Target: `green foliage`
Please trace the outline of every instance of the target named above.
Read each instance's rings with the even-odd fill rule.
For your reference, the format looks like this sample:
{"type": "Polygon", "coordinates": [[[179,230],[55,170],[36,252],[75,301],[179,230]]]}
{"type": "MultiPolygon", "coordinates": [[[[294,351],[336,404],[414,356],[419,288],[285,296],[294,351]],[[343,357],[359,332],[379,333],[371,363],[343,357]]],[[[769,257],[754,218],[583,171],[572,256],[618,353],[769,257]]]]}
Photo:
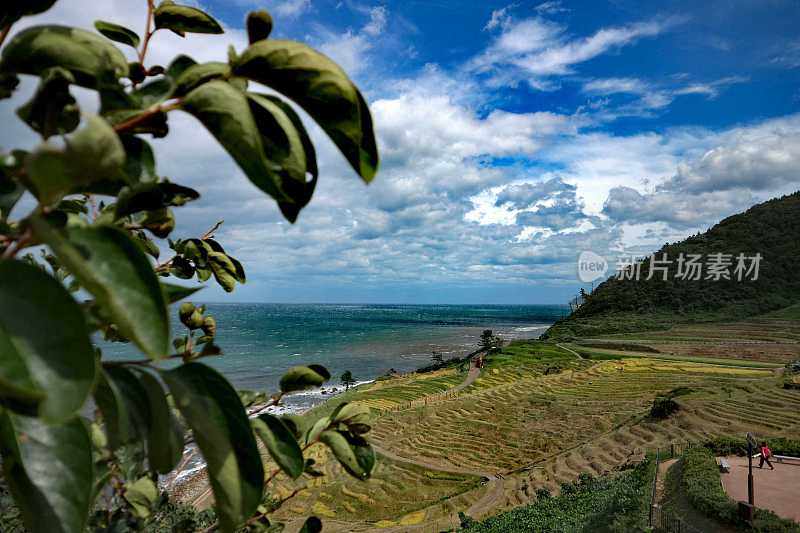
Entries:
{"type": "Polygon", "coordinates": [[[665,253],[672,262],[666,282],[658,275],[646,280],[651,261],[647,259],[641,263],[642,277],[638,280],[619,280],[614,277],[602,283],[587,297],[586,302],[567,318],[558,322],[546,332],[544,338],[559,339],[636,331],[666,329],[676,322],[726,320],[739,317],[748,317],[795,305],[800,295],[800,277],[794,263],[800,252],[800,241],[795,237],[800,231],[800,192],[757,205],[744,212],[725,219],[706,232],[673,244],[667,244],[654,254],[658,257],[665,253]],[[677,266],[674,261],[681,253],[706,255],[716,253],[753,255],[758,252],[763,256],[757,280],[737,281],[734,276],[729,280],[680,280],[675,277],[677,266]]]}
{"type": "Polygon", "coordinates": [[[631,469],[615,475],[596,478],[584,473],[575,483],[563,483],[560,496],[552,497],[547,491],[537,492],[537,501],[533,504],[504,513],[480,522],[462,519],[462,531],[488,533],[539,532],[557,533],[592,532],[613,532],[626,533],[634,531],[644,531],[647,523],[647,509],[650,499],[650,489],[654,472],[654,462],[646,461],[631,469]]]}
{"type": "Polygon", "coordinates": [[[94,25],[98,32],[110,39],[116,42],[130,46],[134,48],[138,48],[140,41],[139,35],[135,32],[118,24],[97,20],[94,25]]]}
{"type": "Polygon", "coordinates": [[[95,379],[95,361],[83,312],[69,293],[60,283],[37,268],[20,262],[2,261],[0,265],[0,386],[0,400],[3,405],[20,413],[38,416],[53,423],[66,421],[82,406],[90,393],[95,379]]]}
{"type": "MultiPolygon", "coordinates": [[[[264,10],[248,16],[249,49],[203,65],[182,54],[165,67],[147,64],[148,43],[159,32],[222,34],[222,26],[207,12],[170,1],[141,0],[148,6],[144,35],[110,21],[96,21],[95,32],[55,25],[30,27],[15,34],[0,50],[0,98],[10,98],[19,87],[19,75],[38,76],[40,85],[16,115],[43,139],[33,150],[0,151],[0,450],[4,475],[0,487],[0,512],[4,530],[37,532],[97,530],[192,531],[214,527],[223,530],[281,528],[268,518],[283,502],[264,494],[265,482],[282,472],[292,478],[318,475],[303,455],[310,446],[325,444],[353,476],[364,480],[373,472],[376,456],[363,436],[370,431],[368,412],[342,403],[329,417],[262,415],[250,423],[244,404],[279,404],[285,395],[324,384],[332,376],[320,365],[294,366],[281,380],[278,394],[237,393],[223,376],[197,360],[222,354],[216,343],[217,323],[203,306],[184,301],[176,311],[185,332],[170,339],[170,306],[190,296],[200,288],[165,282],[162,278],[215,282],[228,292],[247,281],[244,266],[215,239],[221,220],[200,237],[168,239],[176,228],[175,210],[198,198],[201,191],[162,178],[146,135],[157,138],[169,135],[169,113],[180,109],[192,115],[216,137],[252,183],[276,200],[284,216],[293,223],[313,194],[319,176],[315,148],[299,116],[284,98],[295,100],[322,126],[362,179],[370,181],[377,171],[378,159],[371,117],[363,97],[343,71],[328,59],[301,43],[269,40],[274,21],[264,10]],[[155,482],[181,464],[187,430],[204,457],[216,508],[204,514],[170,502],[155,482]],[[91,341],[94,334],[112,342],[131,342],[145,357],[129,361],[108,361],[91,341]],[[81,110],[71,92],[76,86],[95,91],[101,106],[94,113],[81,110]],[[26,190],[38,201],[33,212],[12,220],[11,211],[26,190]],[[261,440],[280,469],[266,477],[256,439],[261,440]],[[282,95],[248,93],[248,81],[264,82],[282,95]],[[136,48],[137,60],[130,64],[114,43],[136,48]],[[96,408],[91,420],[85,418],[90,395],[96,408]],[[23,253],[31,246],[42,246],[41,257],[23,253]],[[176,363],[164,369],[158,363],[168,359],[176,363]],[[168,248],[171,256],[155,263],[168,248]],[[64,142],[47,142],[58,134],[64,142]]],[[[0,30],[7,30],[21,17],[46,11],[55,1],[7,1],[0,8],[0,30]]],[[[320,519],[309,517],[302,531],[320,532],[320,519]]]]}
{"type": "MultiPolygon", "coordinates": [[[[746,456],[748,450],[746,439],[741,437],[720,436],[706,442],[704,446],[713,452],[716,456],[727,456],[731,455],[742,456],[746,456]]],[[[775,437],[763,438],[757,440],[767,440],[770,448],[774,454],[800,457],[800,440],[781,437],[775,437]]]]}
{"type": "Polygon", "coordinates": [[[0,414],[0,448],[2,452],[4,477],[19,508],[27,528],[32,531],[53,531],[74,532],[81,531],[87,520],[91,502],[93,469],[90,439],[85,423],[78,418],[59,425],[50,425],[37,418],[6,413],[0,414]]]}
{"type": "Polygon", "coordinates": [[[341,384],[345,386],[346,390],[350,390],[348,388],[356,383],[351,371],[347,370],[340,377],[341,384]]]}

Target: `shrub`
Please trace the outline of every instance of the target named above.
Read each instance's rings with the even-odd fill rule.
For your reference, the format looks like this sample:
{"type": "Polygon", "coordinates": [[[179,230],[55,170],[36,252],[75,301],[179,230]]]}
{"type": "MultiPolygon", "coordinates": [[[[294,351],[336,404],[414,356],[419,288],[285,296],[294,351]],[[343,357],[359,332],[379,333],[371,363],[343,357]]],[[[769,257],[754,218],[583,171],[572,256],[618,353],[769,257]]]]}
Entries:
{"type": "Polygon", "coordinates": [[[668,418],[673,413],[679,410],[679,406],[671,397],[663,396],[659,396],[654,399],[650,412],[650,416],[653,418],[662,419],[668,418]]]}
{"type": "Polygon", "coordinates": [[[650,500],[650,489],[655,469],[654,461],[647,460],[628,470],[612,475],[596,478],[588,474],[581,475],[576,482],[563,484],[561,495],[553,496],[545,489],[537,490],[537,500],[531,504],[464,527],[464,531],[486,533],[545,532],[549,533],[602,532],[627,532],[643,531],[647,523],[647,511],[650,500]]]}

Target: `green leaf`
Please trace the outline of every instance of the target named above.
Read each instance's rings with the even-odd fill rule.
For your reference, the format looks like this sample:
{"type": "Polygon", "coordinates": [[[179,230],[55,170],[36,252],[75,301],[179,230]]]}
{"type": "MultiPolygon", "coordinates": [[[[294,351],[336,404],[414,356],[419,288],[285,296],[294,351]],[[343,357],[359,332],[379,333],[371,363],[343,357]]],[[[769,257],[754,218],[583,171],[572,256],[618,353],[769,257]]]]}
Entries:
{"type": "Polygon", "coordinates": [[[360,92],[343,71],[331,60],[302,43],[282,40],[262,40],[252,45],[244,51],[233,66],[233,73],[268,86],[284,94],[299,104],[328,134],[358,174],[368,182],[376,175],[378,164],[378,153],[369,109],[360,92]]]}
{"type": "Polygon", "coordinates": [[[191,57],[184,55],[179,55],[173,60],[167,68],[166,75],[174,80],[175,80],[186,70],[190,67],[197,64],[191,57]]]}
{"type": "Polygon", "coordinates": [[[129,178],[135,183],[156,181],[159,177],[156,173],[155,158],[151,145],[139,137],[132,135],[122,135],[120,138],[126,154],[126,158],[124,166],[124,171],[129,178]]]}
{"type": "Polygon", "coordinates": [[[183,105],[184,109],[196,117],[215,137],[254,184],[279,202],[291,202],[290,198],[279,188],[281,179],[277,171],[280,169],[266,159],[260,133],[250,110],[247,97],[228,83],[218,80],[214,80],[200,86],[187,95],[183,105]]]}
{"type": "Polygon", "coordinates": [[[135,50],[139,45],[140,39],[137,33],[123,26],[113,23],[99,20],[94,23],[96,30],[109,39],[113,41],[133,47],[135,50]]]}
{"type": "Polygon", "coordinates": [[[16,89],[19,85],[20,81],[19,77],[15,74],[11,73],[6,73],[0,72],[0,101],[11,97],[16,89]]]}
{"type": "Polygon", "coordinates": [[[177,407],[192,430],[196,441],[208,465],[208,471],[222,530],[231,531],[251,516],[261,501],[264,476],[260,455],[246,413],[236,392],[220,373],[200,363],[188,363],[170,371],[161,373],[172,394],[177,407]]]}
{"type": "Polygon", "coordinates": [[[320,441],[327,445],[337,459],[347,472],[359,479],[367,479],[371,474],[374,469],[375,463],[375,456],[374,452],[367,442],[363,439],[343,432],[332,430],[328,430],[323,432],[320,436],[320,441]]]}
{"type": "MultiPolygon", "coordinates": [[[[329,373],[326,378],[325,375],[307,366],[296,366],[289,369],[282,377],[280,381],[280,391],[284,394],[320,386],[330,377],[329,373]]],[[[327,370],[324,371],[327,375],[327,370]]]]}
{"type": "Polygon", "coordinates": [[[4,27],[12,24],[23,16],[29,16],[44,12],[52,7],[56,0],[5,0],[0,7],[0,27],[4,27]]]}
{"type": "Polygon", "coordinates": [[[154,235],[162,239],[167,237],[175,228],[175,220],[174,215],[171,210],[165,208],[146,212],[140,222],[140,224],[154,235]]]}
{"type": "Polygon", "coordinates": [[[39,201],[47,205],[54,204],[67,194],[81,190],[91,190],[93,183],[105,180],[115,181],[122,178],[122,168],[125,161],[125,153],[121,141],[109,124],[99,116],[89,116],[85,126],[69,137],[63,150],[51,144],[43,144],[26,159],[26,171],[39,201]]]}
{"type": "Polygon", "coordinates": [[[199,193],[193,189],[168,182],[155,183],[150,181],[124,188],[120,191],[117,202],[115,215],[117,219],[142,211],[151,211],[170,206],[180,206],[199,197],[199,193]]]}
{"type": "Polygon", "coordinates": [[[185,69],[175,81],[175,97],[182,97],[203,84],[215,79],[224,79],[230,77],[231,70],[228,64],[220,62],[207,62],[209,63],[194,64],[185,69]]]}
{"type": "Polygon", "coordinates": [[[332,423],[331,417],[327,416],[319,419],[313,423],[307,431],[303,440],[305,446],[312,444],[320,437],[323,432],[327,430],[332,423]]]}
{"type": "Polygon", "coordinates": [[[150,417],[150,422],[147,440],[148,461],[151,469],[161,474],[167,474],[177,465],[182,457],[184,440],[182,428],[172,413],[167,401],[164,390],[158,380],[149,373],[142,371],[138,373],[141,384],[146,392],[149,405],[150,417]]]}
{"type": "Polygon", "coordinates": [[[40,75],[50,68],[61,67],[71,72],[78,84],[93,89],[113,82],[128,75],[128,63],[124,55],[112,44],[102,37],[91,32],[75,28],[55,25],[31,27],[20,32],[3,48],[0,63],[0,70],[20,74],[40,75]]]}
{"type": "Polygon", "coordinates": [[[80,112],[75,99],[69,92],[69,85],[74,82],[74,78],[70,72],[59,67],[45,71],[42,75],[39,88],[31,100],[17,111],[18,116],[34,130],[42,135],[45,139],[57,134],[63,135],[74,131],[80,123],[80,112]]]}
{"type": "Polygon", "coordinates": [[[173,2],[163,1],[154,12],[154,20],[156,29],[169,29],[179,34],[186,33],[195,33],[218,34],[224,33],[223,29],[216,20],[204,12],[196,8],[174,4],[173,2]]]}
{"type": "Polygon", "coordinates": [[[83,312],[78,304],[61,284],[38,268],[18,261],[1,261],[0,266],[0,378],[0,398],[4,404],[18,410],[36,413],[45,420],[53,423],[66,420],[82,407],[90,393],[95,377],[95,358],[83,312]]]}
{"type": "Polygon", "coordinates": [[[315,516],[310,516],[306,521],[298,533],[321,533],[323,526],[321,520],[315,516]]]}
{"type": "Polygon", "coordinates": [[[226,292],[230,292],[234,290],[237,277],[237,271],[235,266],[231,260],[226,254],[217,252],[211,252],[207,254],[209,264],[216,280],[223,288],[226,292]]]}
{"type": "Polygon", "coordinates": [[[333,422],[340,422],[348,425],[359,424],[365,424],[370,421],[371,415],[370,409],[362,404],[354,403],[343,403],[340,407],[333,418],[333,422]]]}
{"type": "Polygon", "coordinates": [[[140,231],[131,232],[134,237],[135,242],[139,245],[143,252],[157,260],[160,256],[160,250],[153,240],[148,237],[144,232],[140,231]]]}
{"type": "Polygon", "coordinates": [[[96,298],[97,302],[119,328],[123,335],[131,340],[152,359],[165,357],[169,344],[169,325],[166,301],[157,277],[148,259],[127,233],[114,227],[104,226],[68,229],[65,235],[58,233],[39,218],[31,221],[35,233],[43,242],[49,245],[55,254],[86,290],[96,298]]]}
{"type": "Polygon", "coordinates": [[[162,282],[161,285],[165,295],[168,304],[175,303],[190,296],[203,288],[201,287],[187,287],[175,284],[162,282]]]}
{"type": "Polygon", "coordinates": [[[0,153],[0,223],[5,222],[13,208],[18,202],[25,190],[21,183],[11,177],[16,175],[22,167],[27,153],[23,151],[15,151],[10,155],[4,156],[0,153]]]}
{"type": "Polygon", "coordinates": [[[305,463],[302,452],[295,437],[289,428],[278,418],[269,414],[262,414],[252,422],[253,429],[265,445],[272,458],[284,472],[294,480],[303,474],[305,463]]]}
{"type": "Polygon", "coordinates": [[[278,203],[287,219],[294,222],[299,212],[310,200],[316,185],[318,175],[315,151],[306,131],[299,118],[288,105],[276,98],[249,92],[250,107],[260,133],[266,157],[279,168],[278,172],[281,178],[281,188],[293,201],[289,203],[278,203]],[[311,174],[311,180],[307,180],[307,174],[311,174]]]}
{"type": "Polygon", "coordinates": [[[120,366],[112,366],[101,371],[101,378],[95,391],[95,400],[104,418],[109,446],[112,450],[138,439],[142,439],[147,435],[150,417],[149,405],[146,391],[135,375],[129,370],[120,366]]]}
{"type": "Polygon", "coordinates": [[[163,102],[174,96],[175,84],[171,79],[165,77],[150,82],[137,88],[131,95],[142,109],[146,109],[163,102]]]}
{"type": "Polygon", "coordinates": [[[90,436],[84,422],[76,417],[61,425],[48,425],[39,419],[14,415],[0,411],[0,450],[2,451],[4,478],[22,514],[26,529],[32,533],[67,533],[83,531],[90,509],[93,484],[93,468],[90,436]]]}
{"type": "Polygon", "coordinates": [[[151,509],[159,496],[158,489],[151,479],[145,476],[130,484],[125,487],[124,498],[132,507],[135,515],[140,518],[145,518],[149,517],[151,513],[151,509]]]}
{"type": "Polygon", "coordinates": [[[272,31],[273,25],[273,20],[270,14],[265,10],[260,10],[249,13],[246,22],[249,40],[250,44],[267,39],[272,31]]]}

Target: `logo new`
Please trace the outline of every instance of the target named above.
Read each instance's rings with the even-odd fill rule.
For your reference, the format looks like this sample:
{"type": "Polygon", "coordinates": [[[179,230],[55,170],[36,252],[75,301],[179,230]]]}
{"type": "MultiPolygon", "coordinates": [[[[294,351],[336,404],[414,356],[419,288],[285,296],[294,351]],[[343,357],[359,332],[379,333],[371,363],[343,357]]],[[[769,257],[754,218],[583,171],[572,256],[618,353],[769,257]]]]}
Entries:
{"type": "Polygon", "coordinates": [[[585,283],[589,283],[604,277],[608,269],[608,264],[605,258],[591,251],[583,251],[578,258],[578,278],[585,283]]]}

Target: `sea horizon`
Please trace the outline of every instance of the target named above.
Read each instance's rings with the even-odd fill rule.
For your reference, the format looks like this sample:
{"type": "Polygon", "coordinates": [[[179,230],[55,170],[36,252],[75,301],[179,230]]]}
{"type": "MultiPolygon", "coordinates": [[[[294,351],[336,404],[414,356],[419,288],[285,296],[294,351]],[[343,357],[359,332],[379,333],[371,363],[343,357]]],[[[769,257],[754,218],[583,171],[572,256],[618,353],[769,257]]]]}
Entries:
{"type": "MultiPolygon", "coordinates": [[[[203,360],[224,374],[238,389],[275,393],[279,378],[291,365],[320,363],[330,370],[333,378],[321,389],[287,399],[287,406],[292,410],[304,410],[323,401],[341,386],[339,376],[348,369],[358,382],[371,381],[389,371],[408,372],[429,364],[433,350],[442,353],[445,359],[462,356],[475,349],[481,332],[488,328],[509,341],[537,337],[550,325],[563,315],[565,306],[545,304],[336,304],[207,302],[207,314],[214,316],[218,324],[216,341],[223,351],[222,356],[203,360]]],[[[135,348],[129,344],[101,342],[101,347],[109,359],[125,359],[138,357],[135,348]]],[[[178,321],[172,320],[172,337],[187,333],[178,321]]]]}

